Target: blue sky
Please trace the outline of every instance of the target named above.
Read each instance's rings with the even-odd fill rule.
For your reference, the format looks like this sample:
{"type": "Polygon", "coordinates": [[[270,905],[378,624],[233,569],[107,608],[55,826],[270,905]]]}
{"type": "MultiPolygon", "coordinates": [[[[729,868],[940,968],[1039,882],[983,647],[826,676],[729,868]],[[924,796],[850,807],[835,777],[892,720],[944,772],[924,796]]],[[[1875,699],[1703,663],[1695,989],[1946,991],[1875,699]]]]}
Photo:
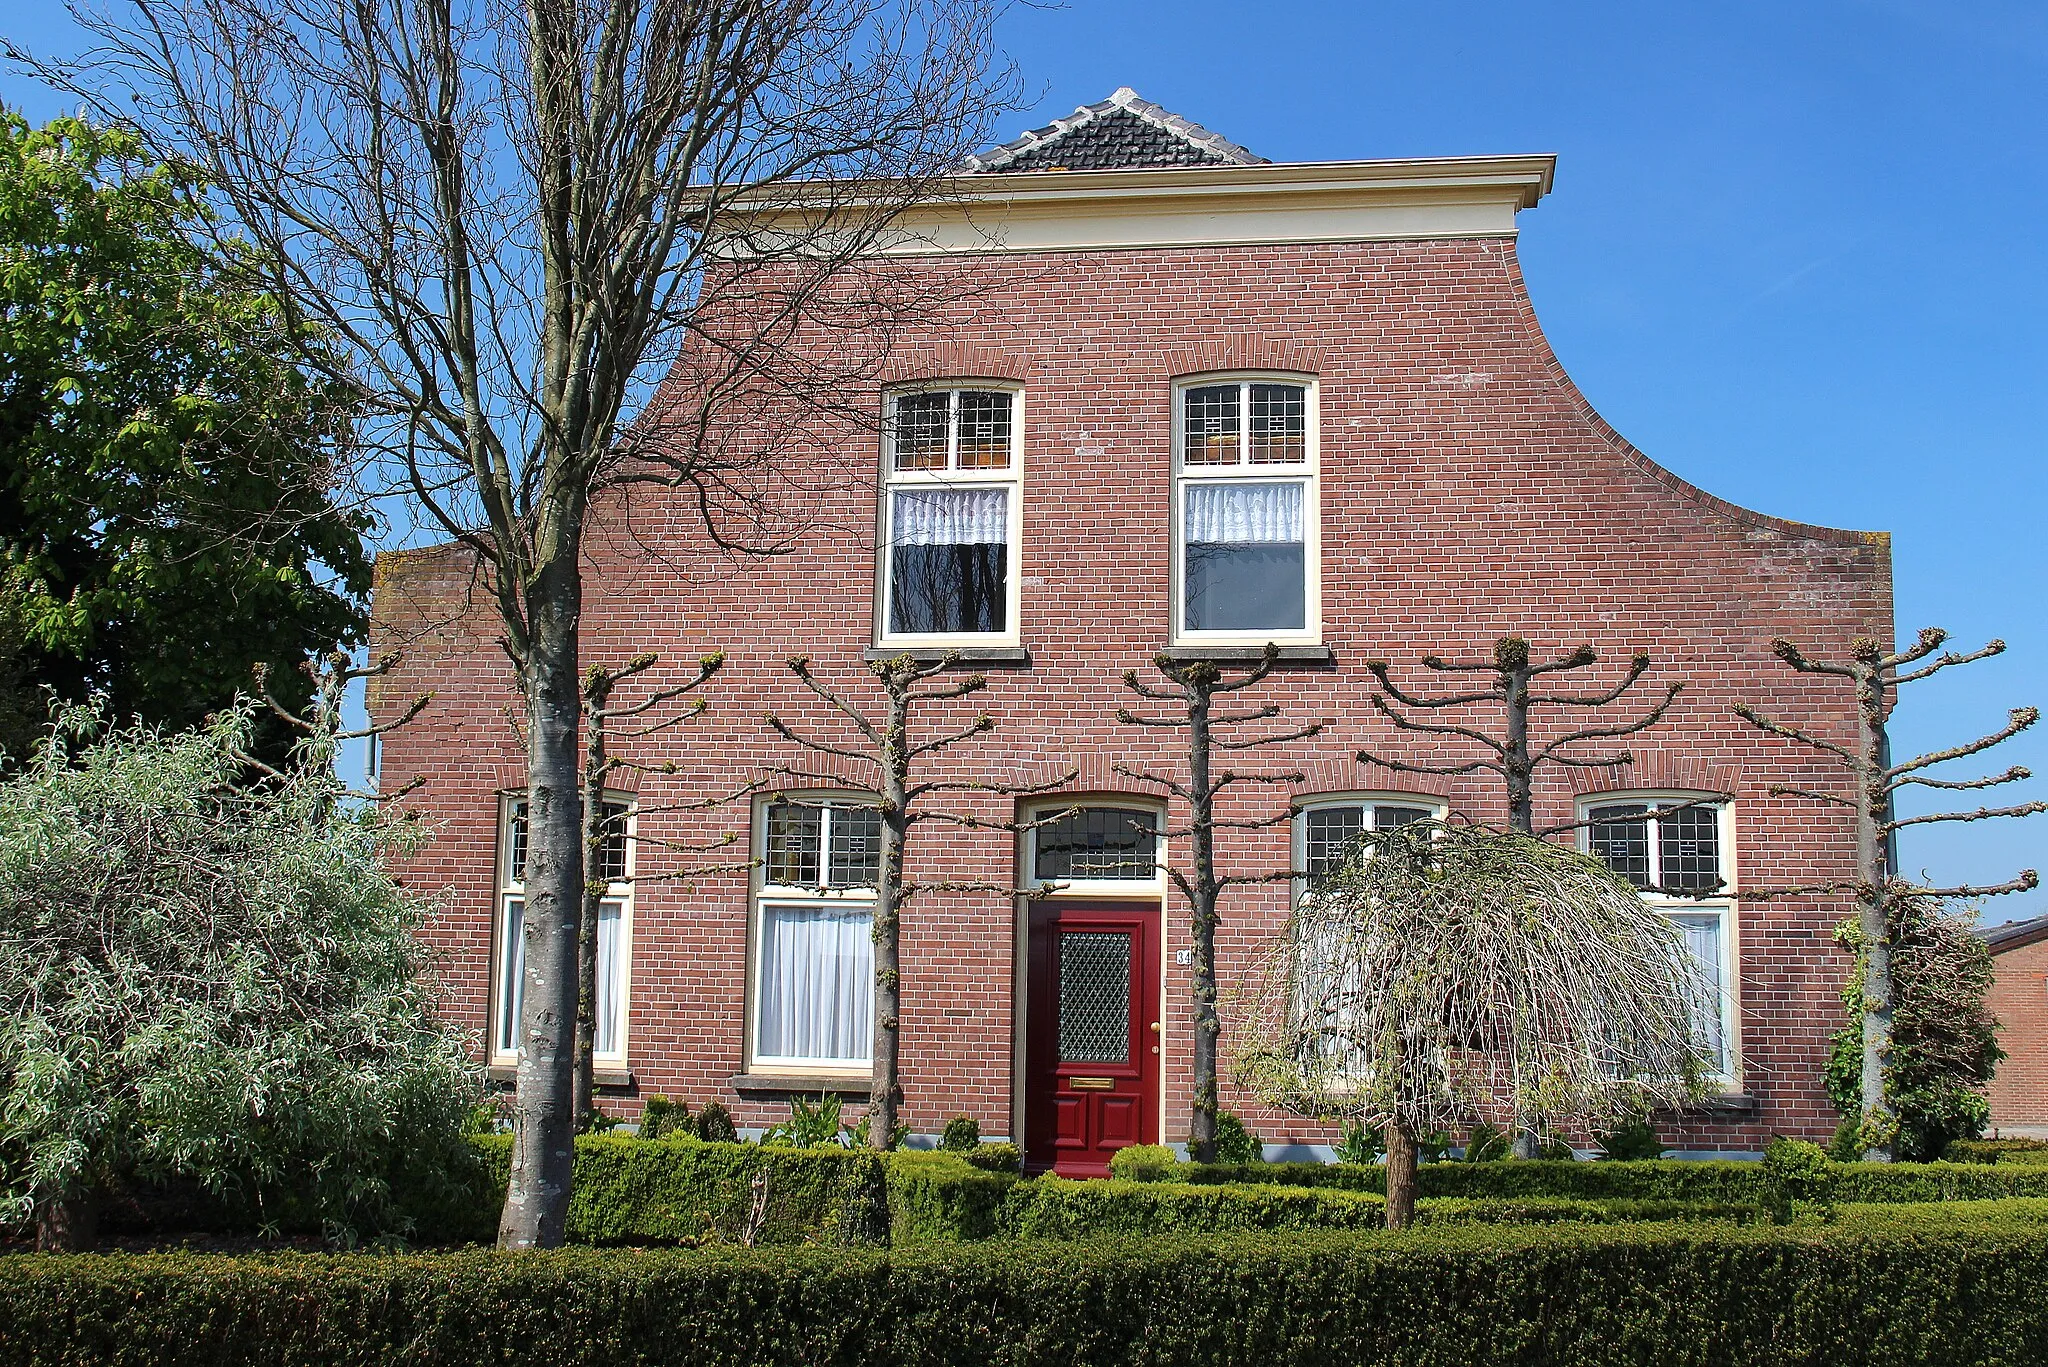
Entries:
{"type": "MultiPolygon", "coordinates": [[[[2044,494],[2048,494],[2048,281],[2040,229],[2048,212],[2048,6],[1997,0],[1819,0],[1695,3],[1231,4],[1200,0],[1079,0],[1065,8],[1017,7],[1000,35],[1038,103],[1002,128],[1004,138],[1126,86],[1275,160],[1535,152],[1559,155],[1556,192],[1522,219],[1521,253],[1536,305],[1558,355],[1605,417],[1651,457],[1719,496],[1787,518],[1893,532],[1899,628],[1945,625],[1964,646],[2003,636],[2008,653],[1918,687],[1893,727],[1901,753],[1952,743],[1998,726],[2011,705],[2048,702],[2048,604],[2043,604],[2044,494]]],[[[1904,862],[1944,882],[1994,882],[2048,861],[2048,818],[1927,828],[1909,835],[1904,862]]],[[[46,8],[0,20],[0,33],[29,46],[63,51],[69,30],[46,8]]],[[[0,98],[41,118],[63,107],[45,91],[5,72],[0,98]]],[[[2048,723],[1998,755],[2048,774],[2048,723]]],[[[2048,912],[2048,894],[1990,902],[1987,920],[2048,912]]],[[[2003,791],[2048,798],[2048,777],[2003,791]]]]}

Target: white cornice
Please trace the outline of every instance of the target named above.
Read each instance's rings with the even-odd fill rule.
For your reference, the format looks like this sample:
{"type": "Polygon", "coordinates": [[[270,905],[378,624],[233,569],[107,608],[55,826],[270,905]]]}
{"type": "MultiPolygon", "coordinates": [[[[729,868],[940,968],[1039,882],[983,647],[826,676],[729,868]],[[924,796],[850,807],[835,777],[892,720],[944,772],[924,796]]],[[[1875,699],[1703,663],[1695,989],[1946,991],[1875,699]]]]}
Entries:
{"type": "MultiPolygon", "coordinates": [[[[902,213],[881,252],[891,255],[1040,252],[1276,243],[1371,241],[1513,236],[1517,211],[1534,206],[1552,187],[1554,156],[1529,156],[1290,163],[1160,169],[976,174],[945,182],[934,199],[902,213]]],[[[803,219],[805,195],[783,187],[780,202],[751,214],[756,232],[786,215],[803,219]]]]}

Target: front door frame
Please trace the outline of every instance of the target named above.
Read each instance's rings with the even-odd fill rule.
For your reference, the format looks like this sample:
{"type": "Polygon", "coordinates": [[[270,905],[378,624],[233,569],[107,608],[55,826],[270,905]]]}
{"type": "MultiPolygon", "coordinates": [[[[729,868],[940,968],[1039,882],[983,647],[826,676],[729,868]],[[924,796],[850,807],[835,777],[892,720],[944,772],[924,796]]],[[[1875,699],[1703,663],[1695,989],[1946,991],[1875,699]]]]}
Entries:
{"type": "Polygon", "coordinates": [[[1062,1166],[1057,1144],[1054,1096],[1066,1092],[1068,1077],[1105,1077],[1136,1082],[1137,1128],[1132,1143],[1158,1143],[1162,1112],[1162,1062],[1163,906],[1160,898],[1087,898],[1054,896],[1026,901],[1024,918],[1024,984],[1018,999],[1023,1008],[1019,1104],[1026,1171],[1076,1176],[1106,1176],[1106,1162],[1069,1159],[1062,1166]],[[1125,1064],[1058,1062],[1058,965],[1053,954],[1055,925],[1064,930],[1128,931],[1133,939],[1131,1053],[1125,1064]]]}

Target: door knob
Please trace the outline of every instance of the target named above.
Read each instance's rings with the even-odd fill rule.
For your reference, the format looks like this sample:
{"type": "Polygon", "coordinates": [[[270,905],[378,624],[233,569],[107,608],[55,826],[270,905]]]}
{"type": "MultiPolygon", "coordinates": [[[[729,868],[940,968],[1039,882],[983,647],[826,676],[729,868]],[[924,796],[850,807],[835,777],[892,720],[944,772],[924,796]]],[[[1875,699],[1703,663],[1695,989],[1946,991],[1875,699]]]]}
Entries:
{"type": "Polygon", "coordinates": [[[1159,1033],[1161,1030],[1161,1023],[1156,1021],[1151,1023],[1150,1028],[1153,1033],[1159,1033]]]}

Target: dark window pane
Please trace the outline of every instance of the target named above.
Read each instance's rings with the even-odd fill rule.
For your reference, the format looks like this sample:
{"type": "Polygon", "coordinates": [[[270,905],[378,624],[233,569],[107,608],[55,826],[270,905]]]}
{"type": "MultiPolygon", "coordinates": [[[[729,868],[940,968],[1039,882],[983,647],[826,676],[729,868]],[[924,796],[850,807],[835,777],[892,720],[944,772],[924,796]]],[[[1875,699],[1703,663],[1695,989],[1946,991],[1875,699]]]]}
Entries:
{"type": "Polygon", "coordinates": [[[1650,809],[1644,804],[1623,804],[1594,808],[1589,813],[1589,849],[1593,856],[1639,887],[1649,887],[1651,882],[1651,864],[1649,852],[1649,832],[1647,819],[1628,820],[1624,818],[1644,816],[1650,809]]]}
{"type": "Polygon", "coordinates": [[[944,469],[946,462],[949,395],[943,392],[901,395],[896,400],[892,437],[895,468],[907,470],[944,469]]]}
{"type": "Polygon", "coordinates": [[[512,804],[509,822],[508,839],[509,847],[507,880],[516,883],[524,881],[528,841],[527,804],[523,801],[512,804]]]}
{"type": "Polygon", "coordinates": [[[1012,434],[1012,395],[997,391],[962,391],[959,396],[958,417],[957,467],[964,469],[1006,468],[1010,463],[1012,434]]]}
{"type": "Polygon", "coordinates": [[[1304,825],[1304,871],[1312,876],[1324,873],[1340,861],[1347,843],[1362,831],[1364,822],[1364,808],[1360,806],[1317,807],[1307,812],[1304,825]]]}
{"type": "Polygon", "coordinates": [[[1239,461],[1239,421],[1240,387],[1235,384],[1189,388],[1183,392],[1183,461],[1191,465],[1235,464],[1239,461]]]}
{"type": "Polygon", "coordinates": [[[1039,880],[1104,879],[1151,880],[1157,878],[1157,815],[1150,811],[1109,808],[1087,808],[1037,830],[1035,872],[1039,880]]]}
{"type": "Polygon", "coordinates": [[[1130,1055],[1131,938],[1128,934],[1107,932],[1073,932],[1060,936],[1059,1021],[1059,1055],[1061,1062],[1123,1063],[1130,1055]]]}
{"type": "Polygon", "coordinates": [[[872,807],[835,807],[829,810],[829,837],[828,886],[836,888],[875,887],[878,880],[880,837],[879,811],[872,807]]]}
{"type": "Polygon", "coordinates": [[[816,887],[819,881],[820,845],[823,812],[820,807],[790,803],[779,803],[770,806],[766,818],[765,881],[771,885],[791,887],[816,887]]]}
{"type": "Polygon", "coordinates": [[[1186,583],[1186,630],[1295,631],[1305,627],[1305,547],[1299,543],[1190,543],[1187,548],[1186,583]]]}
{"type": "Polygon", "coordinates": [[[890,603],[892,633],[978,633],[1006,631],[1008,548],[1000,544],[949,545],[898,545],[893,549],[890,603]]]}
{"type": "Polygon", "coordinates": [[[1380,804],[1374,807],[1374,826],[1376,830],[1390,830],[1430,818],[1430,810],[1423,808],[1380,804]]]}
{"type": "Polygon", "coordinates": [[[1254,463],[1298,463],[1306,460],[1306,414],[1305,391],[1300,385],[1254,384],[1249,386],[1249,433],[1250,460],[1254,463]]]}
{"type": "Polygon", "coordinates": [[[606,802],[603,807],[604,838],[599,863],[599,876],[607,883],[622,882],[627,876],[627,826],[628,808],[624,803],[606,802]]]}
{"type": "Polygon", "coordinates": [[[1704,806],[1664,813],[1658,817],[1661,876],[1662,885],[1671,890],[1685,892],[1707,892],[1718,888],[1722,883],[1718,844],[1718,812],[1716,808],[1704,806]]]}

